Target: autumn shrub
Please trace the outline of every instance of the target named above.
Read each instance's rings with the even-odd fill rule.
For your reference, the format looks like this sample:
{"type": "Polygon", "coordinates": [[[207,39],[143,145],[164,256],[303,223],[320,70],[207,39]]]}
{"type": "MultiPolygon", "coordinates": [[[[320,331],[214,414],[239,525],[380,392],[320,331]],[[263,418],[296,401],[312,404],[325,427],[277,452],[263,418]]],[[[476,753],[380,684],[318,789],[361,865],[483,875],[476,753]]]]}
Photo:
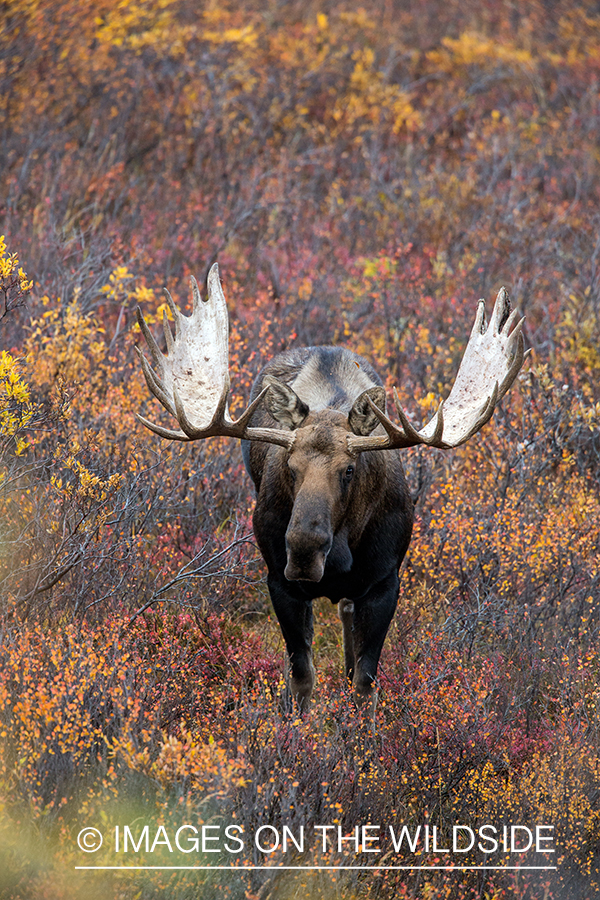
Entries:
{"type": "MultiPolygon", "coordinates": [[[[272,897],[588,898],[598,891],[599,384],[598,12],[594,3],[405,2],[200,4],[174,0],[129,3],[38,0],[7,5],[0,34],[0,498],[0,886],[6,897],[272,897]],[[530,354],[516,383],[481,434],[451,453],[416,447],[404,456],[416,513],[413,541],[402,571],[401,601],[381,659],[379,707],[374,726],[357,713],[341,673],[338,615],[326,600],[316,604],[317,697],[311,714],[298,721],[283,710],[283,649],[251,533],[252,493],[238,447],[223,440],[171,445],[143,430],[134,413],[167,422],[146,390],[135,354],[137,304],[161,342],[164,285],[185,310],[191,273],[202,283],[217,258],[230,312],[231,409],[240,412],[262,363],[279,350],[304,344],[345,343],[372,361],[415,423],[427,422],[452,383],[481,295],[489,305],[502,283],[527,317],[524,331],[530,354]],[[412,827],[547,822],[555,826],[556,871],[209,872],[125,875],[74,872],[80,826],[211,824],[221,817],[251,832],[265,823],[281,827],[403,823],[412,827]]],[[[324,863],[356,862],[348,846],[321,854],[324,863]]],[[[257,865],[286,860],[251,849],[247,859],[257,865]]],[[[384,860],[409,865],[416,859],[406,846],[384,860]]]]}

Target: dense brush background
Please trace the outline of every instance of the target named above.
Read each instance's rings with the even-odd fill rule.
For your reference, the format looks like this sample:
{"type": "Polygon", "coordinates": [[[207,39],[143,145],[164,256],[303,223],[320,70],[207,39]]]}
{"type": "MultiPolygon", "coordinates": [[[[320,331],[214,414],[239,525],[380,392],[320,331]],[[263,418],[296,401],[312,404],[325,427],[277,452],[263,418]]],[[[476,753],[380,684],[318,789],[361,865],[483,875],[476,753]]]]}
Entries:
{"type": "MultiPolygon", "coordinates": [[[[544,900],[592,897],[600,890],[600,82],[600,5],[570,0],[366,0],[362,3],[302,0],[12,0],[0,4],[0,624],[0,893],[3,899],[154,898],[413,898],[544,900]],[[490,304],[503,283],[526,317],[525,338],[532,351],[514,387],[483,432],[455,452],[413,449],[404,456],[417,511],[414,539],[402,570],[401,601],[382,659],[380,700],[374,729],[358,719],[341,673],[341,636],[334,607],[316,603],[317,697],[303,721],[281,715],[283,650],[251,532],[252,493],[237,444],[223,440],[172,446],[142,429],[133,412],[164,420],[145,388],[135,356],[137,303],[158,332],[165,284],[186,309],[191,273],[201,281],[217,257],[230,310],[233,411],[247,401],[252,378],[270,355],[288,346],[342,342],[373,362],[419,424],[427,419],[452,382],[481,296],[490,304]],[[76,873],[73,866],[91,861],[77,849],[76,834],[84,825],[176,828],[181,823],[241,823],[248,834],[260,825],[367,824],[554,824],[557,872],[284,873],[76,873]]],[[[357,862],[353,854],[332,854],[325,862],[357,862]]],[[[405,851],[386,862],[416,863],[405,851]]],[[[92,862],[116,862],[104,849],[92,862]]],[[[515,861],[497,853],[495,866],[515,861]]]]}

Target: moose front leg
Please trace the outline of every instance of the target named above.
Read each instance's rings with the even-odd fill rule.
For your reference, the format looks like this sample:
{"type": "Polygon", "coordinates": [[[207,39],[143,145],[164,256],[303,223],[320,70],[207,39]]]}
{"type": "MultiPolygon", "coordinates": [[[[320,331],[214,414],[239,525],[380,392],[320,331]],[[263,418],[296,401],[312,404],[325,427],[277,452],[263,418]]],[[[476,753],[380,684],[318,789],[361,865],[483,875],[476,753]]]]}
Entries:
{"type": "Polygon", "coordinates": [[[297,702],[301,713],[308,709],[315,679],[315,673],[312,659],[313,619],[312,602],[292,597],[278,581],[269,577],[268,583],[272,604],[281,628],[286,646],[289,665],[289,680],[286,675],[287,694],[291,694],[291,700],[297,702]]]}
{"type": "MultiPolygon", "coordinates": [[[[352,647],[353,651],[352,682],[356,699],[359,705],[370,699],[374,713],[376,698],[375,684],[379,660],[386,635],[396,609],[399,591],[399,580],[397,572],[393,571],[388,577],[371,589],[367,595],[354,603],[352,630],[352,647]]],[[[348,611],[340,612],[344,626],[344,636],[346,641],[348,611]]],[[[345,652],[347,668],[350,653],[345,652]]]]}
{"type": "Polygon", "coordinates": [[[342,623],[343,633],[344,668],[345,674],[349,681],[352,682],[354,674],[355,662],[353,629],[354,617],[354,602],[347,599],[342,599],[339,603],[338,609],[339,617],[342,623]]]}

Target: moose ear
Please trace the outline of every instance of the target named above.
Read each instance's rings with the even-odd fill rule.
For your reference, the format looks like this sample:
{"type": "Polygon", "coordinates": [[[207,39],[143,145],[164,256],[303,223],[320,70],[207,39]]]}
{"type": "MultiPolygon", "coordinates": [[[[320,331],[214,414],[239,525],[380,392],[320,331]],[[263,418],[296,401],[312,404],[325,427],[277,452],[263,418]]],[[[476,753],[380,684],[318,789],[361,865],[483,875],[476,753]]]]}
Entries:
{"type": "Polygon", "coordinates": [[[362,392],[355,402],[348,416],[348,422],[353,433],[357,435],[366,436],[370,434],[379,422],[377,417],[369,405],[368,398],[385,413],[386,405],[386,397],[384,387],[375,386],[362,392]]]}
{"type": "Polygon", "coordinates": [[[289,385],[267,374],[263,380],[263,385],[269,388],[264,401],[269,412],[278,423],[284,427],[293,430],[300,426],[308,414],[309,408],[297,395],[289,385]]]}

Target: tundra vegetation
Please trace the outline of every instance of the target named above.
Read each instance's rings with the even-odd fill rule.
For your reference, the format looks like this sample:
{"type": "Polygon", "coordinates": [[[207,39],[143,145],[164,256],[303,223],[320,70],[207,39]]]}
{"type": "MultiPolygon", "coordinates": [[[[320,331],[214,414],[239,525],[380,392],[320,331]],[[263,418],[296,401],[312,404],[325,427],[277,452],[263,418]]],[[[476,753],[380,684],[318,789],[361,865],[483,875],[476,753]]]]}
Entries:
{"type": "MultiPolygon", "coordinates": [[[[600,649],[600,155],[600,19],[596,3],[450,0],[337,2],[191,2],[187,0],[16,0],[3,6],[0,36],[0,675],[0,888],[5,898],[230,898],[585,898],[600,890],[600,649]],[[283,646],[267,597],[265,570],[251,536],[252,492],[238,445],[225,439],[173,445],[148,435],[133,414],[150,402],[137,364],[134,307],[141,302],[152,328],[164,311],[163,285],[186,307],[190,273],[203,277],[218,257],[230,308],[233,416],[247,404],[253,375],[278,351],[310,344],[343,344],[367,358],[394,385],[413,422],[427,421],[452,383],[480,296],[490,302],[503,283],[526,318],[524,334],[532,355],[485,430],[457,450],[407,449],[402,456],[416,508],[412,543],[401,571],[400,603],[381,658],[376,726],[359,717],[341,671],[341,629],[330,603],[315,604],[315,645],[319,663],[313,708],[301,721],[281,714],[283,646]],[[239,824],[249,836],[265,822],[279,828],[334,824],[350,834],[356,825],[509,825],[554,825],[556,870],[321,872],[78,872],[75,865],[116,863],[108,838],[115,826],[174,832],[179,825],[239,824]],[[75,838],[84,825],[104,830],[107,844],[95,855],[80,852],[75,838]]],[[[368,858],[348,845],[293,862],[416,864],[409,848],[368,858]]],[[[127,856],[128,863],[229,864],[231,853],[174,855],[163,845],[127,856]]],[[[261,864],[290,863],[293,853],[264,854],[250,846],[243,860],[261,864]]],[[[514,865],[514,855],[498,851],[488,865],[514,865]]],[[[462,865],[481,865],[477,849],[460,856],[462,865]]]]}

